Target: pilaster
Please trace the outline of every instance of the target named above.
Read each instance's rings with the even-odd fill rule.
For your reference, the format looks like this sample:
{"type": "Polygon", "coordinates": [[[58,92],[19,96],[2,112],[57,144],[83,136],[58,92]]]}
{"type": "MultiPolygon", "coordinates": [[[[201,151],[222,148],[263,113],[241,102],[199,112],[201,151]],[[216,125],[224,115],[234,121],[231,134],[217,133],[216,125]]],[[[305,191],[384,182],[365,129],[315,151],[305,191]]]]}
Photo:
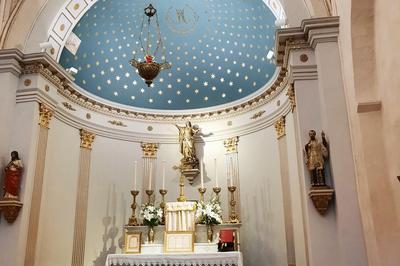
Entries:
{"type": "Polygon", "coordinates": [[[157,152],[159,147],[159,143],[147,143],[143,142],[141,145],[143,162],[143,166],[144,172],[143,170],[142,184],[144,184],[141,191],[142,197],[142,202],[148,202],[149,197],[146,193],[146,190],[150,191],[153,190],[152,196],[150,198],[153,203],[157,194],[154,190],[155,186],[156,179],[155,172],[156,174],[157,158],[157,152]]]}
{"type": "Polygon", "coordinates": [[[74,235],[73,242],[72,261],[71,266],[83,266],[84,264],[85,247],[86,237],[87,212],[88,204],[88,200],[89,180],[90,172],[91,152],[93,143],[96,135],[84,129],[80,129],[80,153],[79,172],[77,189],[76,202],[75,216],[74,235]]]}
{"type": "Polygon", "coordinates": [[[39,221],[41,204],[43,184],[43,180],[45,165],[48,135],[49,125],[54,112],[47,106],[43,104],[39,104],[39,133],[38,137],[37,150],[36,163],[33,184],[33,189],[32,193],[29,220],[27,242],[26,246],[25,261],[24,266],[34,266],[35,264],[36,251],[37,247],[39,221]]]}
{"type": "Polygon", "coordinates": [[[286,239],[286,244],[287,266],[295,266],[296,264],[295,248],[293,228],[292,208],[291,199],[291,195],[289,177],[289,167],[287,147],[286,132],[286,120],[285,116],[281,116],[275,123],[275,127],[276,131],[279,150],[281,180],[283,201],[284,211],[285,233],[286,239]]]}
{"type": "Polygon", "coordinates": [[[303,21],[300,27],[295,28],[278,30],[276,50],[278,54],[277,59],[278,65],[288,68],[294,91],[287,96],[294,97],[295,103],[294,115],[297,138],[297,149],[298,165],[302,187],[303,212],[309,260],[310,265],[337,265],[339,257],[342,265],[366,265],[367,263],[359,209],[356,192],[353,157],[348,122],[347,111],[341,74],[340,56],[337,43],[339,32],[339,17],[326,17],[328,18],[307,19],[303,21]],[[309,139],[308,134],[309,129],[315,129],[319,135],[322,130],[326,133],[330,147],[330,158],[324,169],[331,170],[326,173],[327,181],[335,190],[337,195],[335,205],[330,207],[326,215],[322,217],[314,207],[308,195],[310,184],[309,172],[304,165],[305,159],[303,154],[304,146],[309,139]],[[346,250],[352,250],[351,256],[346,250]]]}
{"type": "Polygon", "coordinates": [[[227,171],[227,187],[235,187],[235,191],[232,193],[228,192],[228,197],[233,196],[236,204],[233,211],[235,215],[230,215],[228,222],[240,222],[240,189],[239,166],[238,147],[239,137],[235,136],[225,139],[223,144],[226,150],[225,156],[227,171]]]}

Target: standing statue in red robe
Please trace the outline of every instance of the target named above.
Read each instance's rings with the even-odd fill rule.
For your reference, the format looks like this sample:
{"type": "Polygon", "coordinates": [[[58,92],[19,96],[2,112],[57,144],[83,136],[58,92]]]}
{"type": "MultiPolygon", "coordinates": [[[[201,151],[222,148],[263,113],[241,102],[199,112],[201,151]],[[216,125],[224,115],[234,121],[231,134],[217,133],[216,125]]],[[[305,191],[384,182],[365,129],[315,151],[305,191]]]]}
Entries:
{"type": "Polygon", "coordinates": [[[4,194],[3,199],[14,199],[18,200],[19,196],[19,191],[22,173],[23,167],[22,162],[20,159],[17,151],[12,151],[11,154],[11,160],[5,168],[4,190],[4,194]]]}

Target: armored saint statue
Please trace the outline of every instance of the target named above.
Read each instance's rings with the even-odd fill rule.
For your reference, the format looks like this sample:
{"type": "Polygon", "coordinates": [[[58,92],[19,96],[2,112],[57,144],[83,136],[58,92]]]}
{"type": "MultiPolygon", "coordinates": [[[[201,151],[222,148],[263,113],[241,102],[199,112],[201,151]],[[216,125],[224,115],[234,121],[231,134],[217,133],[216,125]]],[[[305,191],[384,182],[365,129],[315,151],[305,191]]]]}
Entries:
{"type": "Polygon", "coordinates": [[[11,160],[7,165],[4,170],[5,170],[4,188],[4,192],[3,199],[18,199],[19,193],[20,184],[22,172],[23,167],[22,162],[20,159],[17,151],[13,151],[12,153],[11,151],[11,160]]]}
{"type": "Polygon", "coordinates": [[[328,148],[328,144],[326,140],[324,131],[321,134],[322,142],[319,142],[317,138],[316,139],[316,134],[315,130],[310,130],[309,133],[310,141],[305,145],[306,157],[306,165],[311,175],[311,186],[326,186],[324,171],[324,164],[327,159],[329,155],[328,148]]]}
{"type": "Polygon", "coordinates": [[[187,121],[185,125],[186,126],[180,126],[176,124],[174,125],[178,128],[179,132],[179,136],[180,152],[183,156],[182,160],[181,161],[181,165],[182,169],[197,169],[199,164],[199,162],[196,156],[196,152],[194,140],[195,135],[199,132],[199,128],[196,126],[192,126],[191,122],[187,121]]]}

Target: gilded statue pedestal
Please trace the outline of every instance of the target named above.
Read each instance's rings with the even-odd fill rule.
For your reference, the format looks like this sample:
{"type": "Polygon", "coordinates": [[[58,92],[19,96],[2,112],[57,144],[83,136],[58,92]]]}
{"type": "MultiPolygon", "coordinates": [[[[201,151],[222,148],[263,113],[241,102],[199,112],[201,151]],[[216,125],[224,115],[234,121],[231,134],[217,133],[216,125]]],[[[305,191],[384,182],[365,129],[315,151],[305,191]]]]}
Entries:
{"type": "Polygon", "coordinates": [[[19,212],[23,205],[24,204],[17,200],[15,200],[4,199],[0,201],[0,211],[4,216],[6,220],[9,224],[11,224],[15,221],[18,216],[19,212]]]}
{"type": "Polygon", "coordinates": [[[313,203],[319,214],[324,215],[327,211],[330,202],[332,201],[334,193],[334,189],[333,189],[328,186],[320,186],[322,187],[316,186],[312,186],[309,192],[309,195],[313,203]]]}
{"type": "Polygon", "coordinates": [[[190,185],[192,185],[195,179],[200,172],[200,170],[198,169],[183,169],[181,172],[184,177],[185,175],[185,177],[188,181],[190,185]]]}

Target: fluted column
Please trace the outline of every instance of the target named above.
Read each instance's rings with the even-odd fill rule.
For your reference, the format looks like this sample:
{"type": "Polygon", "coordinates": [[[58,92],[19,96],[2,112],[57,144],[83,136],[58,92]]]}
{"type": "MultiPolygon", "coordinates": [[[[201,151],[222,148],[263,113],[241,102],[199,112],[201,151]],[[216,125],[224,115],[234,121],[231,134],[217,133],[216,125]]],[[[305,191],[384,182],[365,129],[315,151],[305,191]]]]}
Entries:
{"type": "Polygon", "coordinates": [[[25,256],[24,266],[35,266],[35,261],[36,250],[38,235],[38,230],[42,195],[43,179],[44,174],[46,153],[48,136],[49,124],[51,119],[53,115],[53,111],[43,104],[39,104],[39,130],[37,148],[36,163],[34,177],[30,211],[29,218],[28,232],[25,256]]]}
{"type": "MultiPolygon", "coordinates": [[[[292,266],[296,265],[295,249],[293,227],[292,209],[291,200],[291,195],[289,177],[289,173],[288,154],[287,150],[286,129],[286,121],[285,116],[281,116],[275,123],[275,128],[277,132],[277,138],[278,142],[280,163],[281,179],[284,213],[285,233],[286,239],[287,263],[288,266],[292,266]]],[[[293,103],[291,108],[294,108],[293,103]]]]}
{"type": "Polygon", "coordinates": [[[96,135],[83,129],[81,129],[80,132],[81,143],[79,171],[77,192],[76,199],[75,219],[74,232],[73,244],[72,261],[72,266],[83,266],[84,264],[85,245],[86,235],[87,212],[88,200],[89,179],[90,173],[90,163],[92,146],[95,136],[96,135]]]}
{"type": "MultiPolygon", "coordinates": [[[[141,193],[142,195],[142,203],[144,203],[148,202],[148,195],[146,194],[146,190],[155,190],[155,186],[156,177],[155,177],[157,161],[157,153],[159,145],[156,143],[141,143],[141,146],[143,154],[142,156],[143,160],[143,171],[142,184],[143,184],[141,193]],[[149,178],[151,178],[151,182],[150,182],[149,178]],[[151,184],[151,188],[149,185],[151,184]]],[[[152,194],[152,199],[155,199],[156,192],[154,191],[153,196],[152,194]]]]}
{"type": "MultiPolygon", "coordinates": [[[[236,202],[235,210],[237,217],[238,221],[240,221],[240,189],[239,172],[238,149],[239,136],[235,136],[227,139],[224,142],[224,146],[226,150],[225,157],[226,161],[227,173],[228,176],[227,181],[227,186],[230,187],[230,179],[232,179],[232,184],[236,187],[236,191],[234,193],[234,198],[236,202]]],[[[228,199],[230,193],[228,191],[228,199]]]]}

